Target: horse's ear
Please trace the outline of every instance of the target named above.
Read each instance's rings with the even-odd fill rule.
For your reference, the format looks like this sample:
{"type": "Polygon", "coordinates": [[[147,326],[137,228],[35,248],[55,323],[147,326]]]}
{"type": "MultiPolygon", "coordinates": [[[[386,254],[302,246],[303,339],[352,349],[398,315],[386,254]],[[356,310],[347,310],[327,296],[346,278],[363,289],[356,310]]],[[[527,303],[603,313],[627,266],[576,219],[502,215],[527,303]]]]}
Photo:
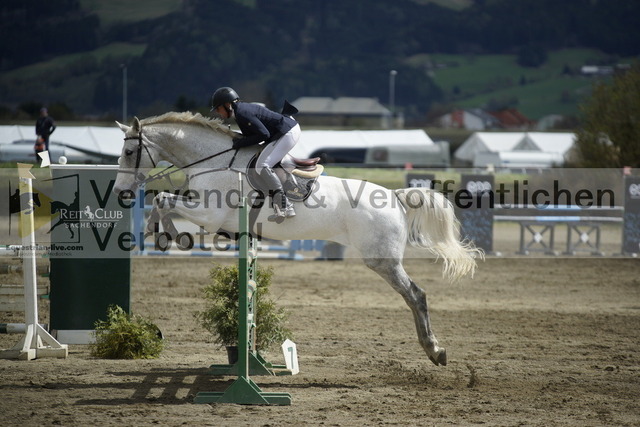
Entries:
{"type": "Polygon", "coordinates": [[[130,127],[130,126],[125,125],[116,121],[116,123],[121,130],[126,134],[129,131],[130,127]]]}
{"type": "Polygon", "coordinates": [[[134,117],[133,128],[134,131],[136,132],[140,132],[140,129],[141,127],[139,119],[136,117],[134,117]]]}

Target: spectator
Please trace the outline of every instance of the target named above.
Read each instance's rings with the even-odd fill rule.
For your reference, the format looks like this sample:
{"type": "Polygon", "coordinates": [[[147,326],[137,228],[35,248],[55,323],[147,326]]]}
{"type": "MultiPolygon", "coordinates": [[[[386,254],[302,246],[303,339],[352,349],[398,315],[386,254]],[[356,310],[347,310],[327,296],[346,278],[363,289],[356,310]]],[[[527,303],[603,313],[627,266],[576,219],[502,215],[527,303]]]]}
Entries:
{"type": "Polygon", "coordinates": [[[35,132],[37,137],[34,149],[35,151],[36,161],[40,160],[38,153],[40,152],[49,150],[49,136],[55,131],[56,127],[55,123],[52,117],[49,116],[47,108],[43,107],[40,111],[40,116],[37,120],[35,126],[35,132]]]}

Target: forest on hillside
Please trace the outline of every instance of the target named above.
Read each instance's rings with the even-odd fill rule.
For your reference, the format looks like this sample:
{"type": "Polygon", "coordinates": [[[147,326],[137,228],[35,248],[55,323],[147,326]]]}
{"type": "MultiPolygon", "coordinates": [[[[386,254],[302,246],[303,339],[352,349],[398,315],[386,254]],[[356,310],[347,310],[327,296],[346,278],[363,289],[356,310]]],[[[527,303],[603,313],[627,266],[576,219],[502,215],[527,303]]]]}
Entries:
{"type": "Polygon", "coordinates": [[[477,0],[469,7],[457,11],[422,0],[371,0],[365,1],[317,0],[184,0],[177,11],[160,17],[104,25],[95,11],[83,9],[79,0],[4,0],[0,6],[0,74],[69,54],[88,52],[107,46],[144,45],[141,55],[115,51],[99,59],[87,56],[59,66],[52,75],[41,76],[41,99],[26,99],[20,85],[7,83],[0,86],[0,104],[7,109],[28,102],[61,102],[87,114],[103,114],[118,110],[122,101],[122,64],[127,65],[130,109],[134,111],[153,106],[194,108],[205,105],[212,90],[221,85],[232,85],[246,98],[274,105],[284,98],[294,99],[300,96],[365,96],[387,100],[389,71],[395,69],[403,77],[397,81],[396,103],[403,106],[406,116],[423,116],[433,104],[443,99],[442,89],[435,84],[424,65],[408,59],[426,53],[476,54],[515,54],[521,66],[540,67],[546,60],[548,52],[564,48],[586,47],[601,50],[614,62],[619,57],[637,56],[640,51],[640,32],[636,29],[640,6],[638,0],[517,0],[477,0]],[[68,99],[53,99],[48,90],[83,77],[91,83],[73,85],[82,88],[82,94],[68,88],[68,99]]]}

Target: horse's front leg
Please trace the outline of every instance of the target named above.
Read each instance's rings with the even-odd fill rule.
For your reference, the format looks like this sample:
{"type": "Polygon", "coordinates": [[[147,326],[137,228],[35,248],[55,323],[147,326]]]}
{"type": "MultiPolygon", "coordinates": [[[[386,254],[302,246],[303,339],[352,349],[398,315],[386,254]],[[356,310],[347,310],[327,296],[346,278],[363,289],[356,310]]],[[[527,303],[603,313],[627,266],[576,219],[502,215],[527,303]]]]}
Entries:
{"type": "Polygon", "coordinates": [[[161,192],[154,199],[152,209],[147,226],[147,230],[151,232],[159,232],[158,223],[162,224],[164,239],[174,241],[179,248],[183,249],[192,247],[194,243],[194,237],[186,233],[180,233],[169,216],[170,213],[174,213],[195,224],[200,226],[209,231],[214,230],[218,230],[224,219],[219,217],[215,209],[208,209],[203,204],[183,196],[165,192],[161,192]]]}
{"type": "Polygon", "coordinates": [[[177,210],[179,205],[184,204],[183,200],[183,196],[179,196],[168,192],[160,192],[153,200],[153,206],[147,224],[147,231],[153,233],[158,233],[160,230],[159,224],[162,224],[163,233],[156,237],[157,243],[164,243],[162,247],[168,247],[172,241],[176,241],[179,233],[170,217],[168,216],[170,212],[177,210]],[[159,242],[159,240],[164,240],[164,242],[159,242]]]}

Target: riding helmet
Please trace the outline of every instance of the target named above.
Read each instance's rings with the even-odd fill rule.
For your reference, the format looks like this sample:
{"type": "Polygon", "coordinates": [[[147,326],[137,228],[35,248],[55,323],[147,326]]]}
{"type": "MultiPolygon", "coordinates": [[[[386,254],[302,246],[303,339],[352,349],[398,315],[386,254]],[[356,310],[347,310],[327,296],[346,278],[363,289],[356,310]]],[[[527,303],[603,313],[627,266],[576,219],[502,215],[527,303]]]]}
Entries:
{"type": "Polygon", "coordinates": [[[233,88],[229,87],[221,87],[216,90],[213,94],[211,100],[212,110],[214,110],[221,105],[233,102],[239,99],[239,95],[237,93],[233,88]]]}

